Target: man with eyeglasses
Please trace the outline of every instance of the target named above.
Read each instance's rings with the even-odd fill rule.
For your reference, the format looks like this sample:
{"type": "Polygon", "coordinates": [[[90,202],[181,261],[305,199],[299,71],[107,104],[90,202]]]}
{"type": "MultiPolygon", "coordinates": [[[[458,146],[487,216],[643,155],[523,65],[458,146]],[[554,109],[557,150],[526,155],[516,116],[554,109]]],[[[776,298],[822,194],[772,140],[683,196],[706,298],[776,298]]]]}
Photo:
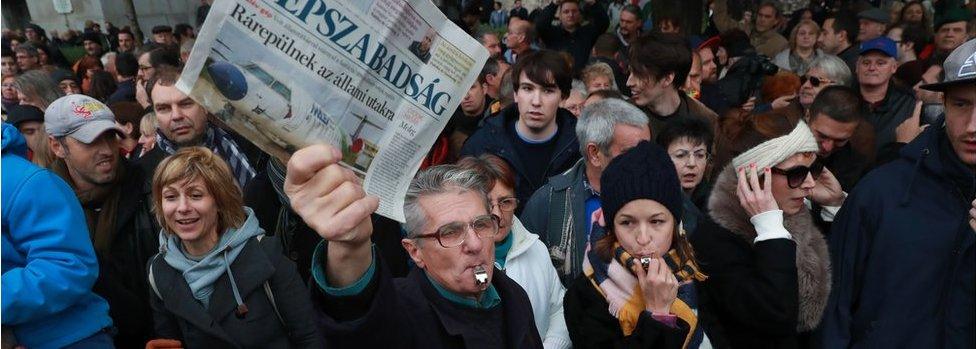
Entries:
{"type": "Polygon", "coordinates": [[[867,110],[864,118],[874,127],[875,137],[875,147],[880,162],[897,158],[896,129],[911,116],[915,105],[916,99],[912,91],[898,86],[892,83],[892,77],[897,69],[897,45],[889,38],[883,36],[863,43],[860,47],[860,55],[857,65],[857,79],[861,96],[867,110]]]}
{"type": "Polygon", "coordinates": [[[943,92],[944,121],[931,126],[902,148],[898,158],[866,175],[851,193],[834,222],[829,244],[833,284],[821,325],[823,348],[973,348],[976,344],[976,220],[974,170],[976,166],[976,40],[970,40],[955,50],[944,62],[945,77],[941,83],[922,85],[923,89],[943,92]]]}
{"type": "Polygon", "coordinates": [[[533,320],[532,309],[524,290],[508,277],[494,269],[494,235],[498,233],[498,218],[490,213],[486,182],[483,175],[451,165],[434,166],[418,173],[410,185],[404,203],[406,237],[401,241],[416,266],[407,277],[393,279],[369,241],[374,229],[368,216],[378,208],[378,198],[365,195],[358,176],[340,165],[341,153],[331,146],[320,144],[299,150],[290,158],[284,187],[294,211],[325,240],[317,246],[312,263],[312,295],[327,346],[381,348],[401,347],[416,348],[509,347],[542,348],[542,342],[533,320]]]}
{"type": "Polygon", "coordinates": [[[561,174],[554,176],[531,196],[519,218],[528,231],[538,234],[549,249],[551,259],[565,286],[581,275],[585,248],[592,225],[591,218],[594,212],[601,208],[600,195],[600,180],[603,170],[613,158],[644,140],[650,140],[651,134],[646,114],[632,104],[620,99],[610,98],[590,104],[584,109],[575,127],[576,136],[580,143],[579,150],[584,156],[569,169],[561,174]]]}

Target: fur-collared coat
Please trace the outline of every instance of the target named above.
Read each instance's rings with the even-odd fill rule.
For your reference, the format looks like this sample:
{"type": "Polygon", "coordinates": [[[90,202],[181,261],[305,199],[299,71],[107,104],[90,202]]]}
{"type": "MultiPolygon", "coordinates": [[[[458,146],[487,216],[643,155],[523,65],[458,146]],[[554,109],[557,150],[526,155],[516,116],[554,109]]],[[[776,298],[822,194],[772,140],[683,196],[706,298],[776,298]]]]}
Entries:
{"type": "Polygon", "coordinates": [[[784,217],[784,226],[793,239],[771,239],[754,243],[756,233],[749,216],[741,206],[735,193],[737,179],[730,165],[718,177],[709,202],[709,220],[703,221],[691,240],[703,271],[710,278],[701,284],[703,301],[710,306],[703,308],[702,321],[712,323],[722,329],[722,334],[716,342],[717,347],[766,348],[804,348],[813,345],[808,340],[809,333],[819,325],[828,296],[831,282],[828,251],[823,235],[814,225],[809,211],[804,210],[794,215],[784,217]]]}

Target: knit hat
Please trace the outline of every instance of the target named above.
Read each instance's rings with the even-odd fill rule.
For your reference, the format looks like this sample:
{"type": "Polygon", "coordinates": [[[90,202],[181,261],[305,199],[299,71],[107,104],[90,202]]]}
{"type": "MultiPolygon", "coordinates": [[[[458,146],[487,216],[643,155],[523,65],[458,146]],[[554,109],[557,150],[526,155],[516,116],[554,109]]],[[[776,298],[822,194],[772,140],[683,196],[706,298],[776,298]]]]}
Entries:
{"type": "Polygon", "coordinates": [[[675,166],[670,157],[662,147],[647,141],[642,141],[636,146],[614,158],[601,175],[601,192],[600,197],[604,216],[608,223],[612,222],[613,218],[619,209],[631,201],[641,199],[647,199],[655,201],[663,205],[670,211],[677,221],[681,220],[683,207],[683,196],[675,166]]]}
{"type": "Polygon", "coordinates": [[[795,127],[789,134],[768,140],[750,149],[735,157],[732,161],[733,166],[737,169],[748,164],[755,163],[758,169],[762,169],[766,167],[772,167],[792,156],[798,153],[813,152],[817,152],[819,148],[817,142],[809,128],[803,121],[799,121],[795,127]]]}

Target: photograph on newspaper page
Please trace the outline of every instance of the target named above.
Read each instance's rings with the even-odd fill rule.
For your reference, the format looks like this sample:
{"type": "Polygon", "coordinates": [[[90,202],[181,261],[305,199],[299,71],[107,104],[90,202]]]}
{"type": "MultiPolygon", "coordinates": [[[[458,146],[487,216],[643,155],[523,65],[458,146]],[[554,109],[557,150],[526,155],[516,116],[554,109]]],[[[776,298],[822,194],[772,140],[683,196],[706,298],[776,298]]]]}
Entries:
{"type": "Polygon", "coordinates": [[[266,152],[285,162],[295,150],[311,144],[324,142],[342,150],[342,164],[363,178],[365,191],[380,198],[379,214],[403,222],[402,205],[407,189],[422,160],[476,78],[488,56],[487,50],[443,15],[429,0],[373,0],[351,1],[317,0],[219,0],[214,3],[200,32],[177,86],[213,114],[211,120],[242,135],[266,152]]]}

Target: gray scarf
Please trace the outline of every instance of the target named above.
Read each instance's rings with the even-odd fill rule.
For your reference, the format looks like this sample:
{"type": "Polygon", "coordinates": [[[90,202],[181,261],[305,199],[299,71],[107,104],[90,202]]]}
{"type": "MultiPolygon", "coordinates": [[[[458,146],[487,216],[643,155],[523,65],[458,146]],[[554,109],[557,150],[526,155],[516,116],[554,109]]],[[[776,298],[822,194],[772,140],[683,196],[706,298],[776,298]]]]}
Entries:
{"type": "Polygon", "coordinates": [[[264,231],[260,227],[252,209],[244,207],[248,217],[240,228],[228,228],[221,236],[216,246],[206,255],[198,261],[189,258],[185,255],[181,246],[181,241],[177,235],[161,231],[159,239],[165,262],[175,269],[181,272],[189,287],[194,298],[201,302],[205,308],[209,306],[209,300],[213,290],[213,285],[220,276],[227,272],[238,306],[242,305],[243,301],[237,288],[230,266],[241,252],[246,242],[253,237],[263,235],[264,231]]]}

